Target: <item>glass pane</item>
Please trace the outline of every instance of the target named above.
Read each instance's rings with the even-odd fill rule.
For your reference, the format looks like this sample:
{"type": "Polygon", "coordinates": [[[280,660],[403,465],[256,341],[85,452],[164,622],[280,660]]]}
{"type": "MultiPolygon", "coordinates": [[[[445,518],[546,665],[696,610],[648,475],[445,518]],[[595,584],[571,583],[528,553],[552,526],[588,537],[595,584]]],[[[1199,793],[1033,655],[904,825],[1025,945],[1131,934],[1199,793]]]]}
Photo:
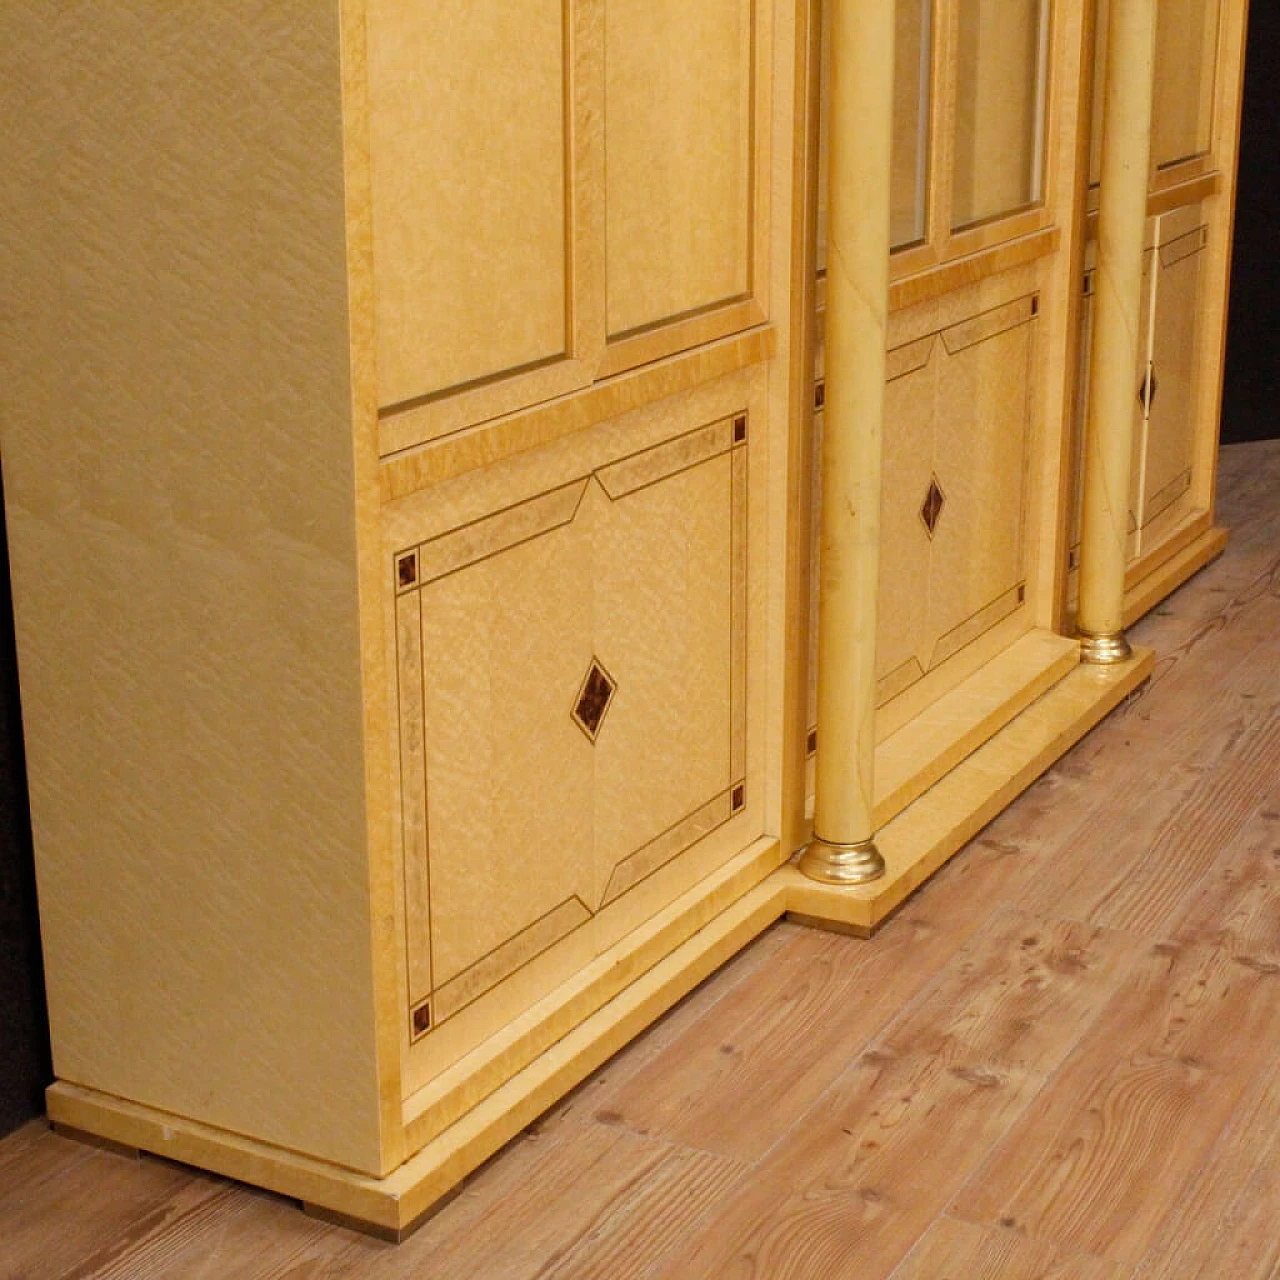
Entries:
{"type": "Polygon", "coordinates": [[[1105,77],[1106,42],[1109,7],[1107,0],[1099,0],[1096,18],[1090,141],[1089,181],[1091,186],[1100,184],[1101,164],[1101,146],[1105,77]]]}
{"type": "Polygon", "coordinates": [[[828,162],[830,142],[831,74],[831,1],[826,0],[821,5],[821,30],[819,128],[817,242],[817,262],[819,273],[825,272],[827,264],[827,234],[828,162]]]}
{"type": "Polygon", "coordinates": [[[960,0],[958,45],[952,226],[958,228],[1030,205],[1040,199],[1047,50],[1047,0],[960,0]]]}
{"type": "Polygon", "coordinates": [[[1153,102],[1153,161],[1158,166],[1164,166],[1205,153],[1210,149],[1219,15],[1219,0],[1162,0],[1158,7],[1155,87],[1153,102]]]}
{"type": "MultiPolygon", "coordinates": [[[[930,77],[931,0],[896,0],[895,92],[891,173],[891,244],[896,247],[923,239],[925,232],[930,77]]],[[[831,3],[823,3],[819,171],[818,258],[819,272],[826,268],[826,191],[830,112],[830,23],[831,3]]]]}
{"type": "Polygon", "coordinates": [[[891,243],[895,247],[921,240],[925,236],[931,40],[931,0],[897,0],[896,15],[893,137],[891,167],[891,243]]]}

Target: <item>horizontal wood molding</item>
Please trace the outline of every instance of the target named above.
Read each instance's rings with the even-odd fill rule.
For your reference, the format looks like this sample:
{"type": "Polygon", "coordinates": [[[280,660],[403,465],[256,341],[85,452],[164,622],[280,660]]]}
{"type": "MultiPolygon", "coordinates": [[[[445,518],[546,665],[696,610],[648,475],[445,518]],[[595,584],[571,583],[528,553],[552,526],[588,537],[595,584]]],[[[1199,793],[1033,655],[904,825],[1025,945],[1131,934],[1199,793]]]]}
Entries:
{"type": "Polygon", "coordinates": [[[1049,227],[1022,237],[984,248],[970,255],[947,262],[920,274],[891,282],[890,290],[890,308],[896,310],[934,299],[1013,269],[1052,255],[1060,245],[1060,233],[1057,227],[1049,227]]]}
{"type": "Polygon", "coordinates": [[[771,359],[776,348],[777,334],[771,326],[764,326],[642,367],[580,392],[481,426],[432,446],[427,446],[383,460],[380,497],[389,503],[451,478],[551,442],[657,400],[680,393],[724,375],[771,359]]]}
{"type": "MultiPolygon", "coordinates": [[[[1057,227],[1048,227],[1030,234],[987,247],[967,255],[907,275],[890,277],[890,309],[894,311],[927,302],[1052,255],[1060,245],[1061,234],[1057,227]]],[[[820,312],[826,308],[826,278],[820,278],[817,292],[817,302],[820,312]]]]}

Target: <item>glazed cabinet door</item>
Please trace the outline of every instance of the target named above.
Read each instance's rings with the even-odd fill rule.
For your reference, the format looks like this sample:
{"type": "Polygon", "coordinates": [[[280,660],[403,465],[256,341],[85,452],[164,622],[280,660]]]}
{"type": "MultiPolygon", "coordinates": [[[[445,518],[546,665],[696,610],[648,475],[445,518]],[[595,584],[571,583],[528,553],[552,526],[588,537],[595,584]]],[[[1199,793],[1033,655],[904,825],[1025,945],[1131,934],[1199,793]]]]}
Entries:
{"type": "Polygon", "coordinates": [[[1049,35],[1049,6],[1046,0],[960,0],[953,8],[951,35],[954,45],[954,114],[950,227],[957,230],[1034,205],[1043,194],[1049,35]]]}
{"type": "MultiPolygon", "coordinates": [[[[891,198],[891,293],[882,453],[876,655],[878,743],[909,733],[919,716],[1042,622],[1037,544],[1046,533],[1045,479],[1055,465],[1044,447],[1048,355],[1066,332],[1045,316],[1041,302],[1061,268],[1053,198],[1060,158],[1050,145],[1049,124],[1071,105],[1052,103],[1051,50],[1069,37],[1070,23],[1043,0],[897,0],[891,198]]],[[[829,355],[818,342],[810,516],[810,612],[807,807],[812,808],[813,760],[821,727],[817,724],[816,654],[823,379],[829,355]]],[[[819,337],[824,316],[822,212],[819,208],[819,337]]],[[[822,121],[827,124],[829,85],[822,85],[822,121]]],[[[877,807],[877,822],[893,816],[887,801],[877,807]]]]}

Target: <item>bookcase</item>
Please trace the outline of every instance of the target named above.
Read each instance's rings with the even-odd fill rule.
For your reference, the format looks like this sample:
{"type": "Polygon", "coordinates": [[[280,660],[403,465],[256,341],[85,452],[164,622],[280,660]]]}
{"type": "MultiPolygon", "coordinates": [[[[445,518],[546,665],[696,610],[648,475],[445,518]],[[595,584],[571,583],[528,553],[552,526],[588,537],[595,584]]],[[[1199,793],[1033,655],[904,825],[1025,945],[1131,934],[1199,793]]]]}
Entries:
{"type": "MultiPolygon", "coordinates": [[[[1073,627],[1080,393],[1087,376],[1094,7],[1079,0],[876,0],[895,49],[881,192],[888,218],[883,415],[873,426],[876,600],[858,627],[874,654],[872,815],[885,873],[852,888],[812,879],[792,857],[812,837],[816,753],[835,753],[854,726],[819,717],[823,483],[821,440],[848,429],[829,399],[860,355],[835,341],[828,184],[841,183],[842,0],[484,0],[462,7],[355,0],[183,7],[108,0],[87,13],[33,0],[0,17],[0,71],[14,132],[0,190],[13,302],[4,314],[0,428],[54,1065],[49,1114],[58,1125],[230,1174],[391,1237],[781,914],[865,934],[1150,672],[1151,654],[1084,665],[1073,627]]],[[[1224,1],[1162,23],[1165,43],[1199,32],[1186,77],[1161,83],[1150,198],[1148,355],[1137,373],[1129,612],[1141,610],[1221,547],[1211,499],[1245,7],[1224,1]]]]}

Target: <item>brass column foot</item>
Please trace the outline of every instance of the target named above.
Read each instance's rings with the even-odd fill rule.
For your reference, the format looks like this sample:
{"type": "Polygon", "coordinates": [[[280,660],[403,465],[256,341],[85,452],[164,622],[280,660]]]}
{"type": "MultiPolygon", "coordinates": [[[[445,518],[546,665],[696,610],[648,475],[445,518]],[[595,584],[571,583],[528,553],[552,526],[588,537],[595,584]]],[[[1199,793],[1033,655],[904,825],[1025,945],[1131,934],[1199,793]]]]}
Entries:
{"type": "Polygon", "coordinates": [[[807,848],[798,865],[801,872],[813,880],[834,885],[851,886],[873,881],[885,875],[885,863],[872,838],[851,845],[825,841],[815,836],[807,848]]]}
{"type": "Polygon", "coordinates": [[[1128,661],[1132,656],[1132,650],[1123,631],[1099,634],[1080,630],[1082,662],[1097,665],[1112,665],[1128,661]]]}

